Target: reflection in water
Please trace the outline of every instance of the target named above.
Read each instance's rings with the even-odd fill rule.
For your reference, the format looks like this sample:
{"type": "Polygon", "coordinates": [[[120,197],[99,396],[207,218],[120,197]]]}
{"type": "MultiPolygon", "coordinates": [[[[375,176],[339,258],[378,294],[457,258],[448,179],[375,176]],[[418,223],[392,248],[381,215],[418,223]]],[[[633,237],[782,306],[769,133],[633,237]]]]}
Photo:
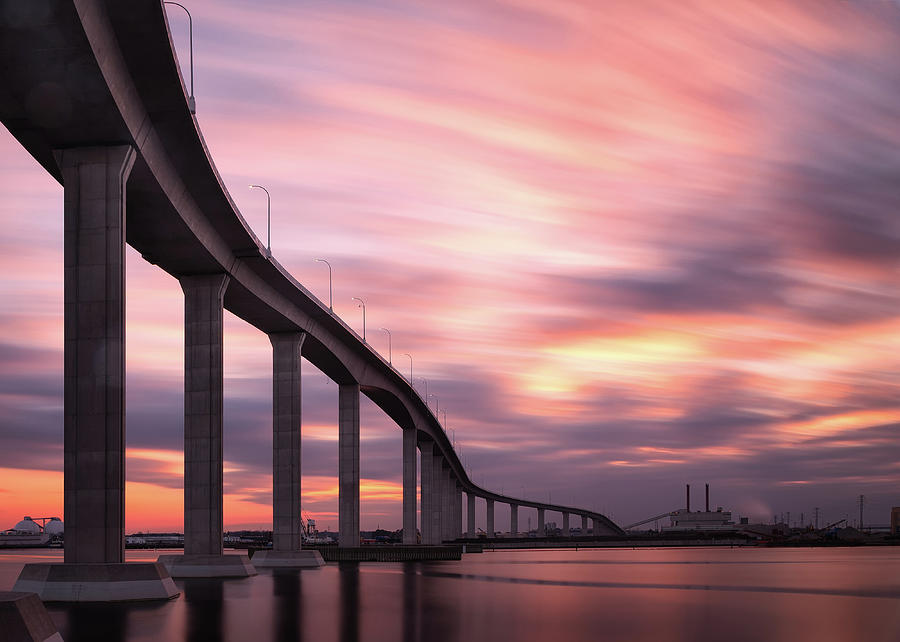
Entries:
{"type": "Polygon", "coordinates": [[[273,580],[275,600],[274,640],[302,640],[302,621],[303,605],[301,585],[301,572],[296,570],[281,570],[275,569],[273,573],[273,580]]]}
{"type": "Polygon", "coordinates": [[[419,562],[405,562],[403,566],[403,589],[402,620],[403,642],[415,642],[421,639],[421,628],[419,616],[419,562]]]}
{"type": "Polygon", "coordinates": [[[340,642],[359,642],[359,564],[354,562],[346,563],[341,562],[339,566],[340,586],[340,642]]]}
{"type": "Polygon", "coordinates": [[[210,579],[184,579],[184,598],[187,606],[186,639],[190,642],[217,642],[223,639],[223,612],[224,608],[223,593],[223,580],[214,578],[210,579]]]}
{"type": "Polygon", "coordinates": [[[123,604],[107,604],[78,603],[65,605],[67,629],[63,634],[66,642],[83,642],[101,640],[113,642],[126,639],[128,614],[129,605],[123,604]]]}

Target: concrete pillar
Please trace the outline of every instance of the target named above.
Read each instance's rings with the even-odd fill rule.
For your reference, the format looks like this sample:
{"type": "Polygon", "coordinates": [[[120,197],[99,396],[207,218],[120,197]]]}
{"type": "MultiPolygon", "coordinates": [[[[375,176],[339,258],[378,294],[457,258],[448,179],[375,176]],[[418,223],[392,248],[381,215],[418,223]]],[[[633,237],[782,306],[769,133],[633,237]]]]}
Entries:
{"type": "Polygon", "coordinates": [[[421,454],[421,512],[420,516],[422,544],[433,544],[432,508],[433,494],[433,470],[434,466],[433,449],[433,442],[429,441],[418,442],[418,448],[421,454]]]}
{"type": "Polygon", "coordinates": [[[358,384],[340,384],[339,390],[339,547],[356,547],[360,545],[359,537],[360,525],[359,520],[360,508],[359,483],[360,479],[359,460],[360,427],[359,422],[359,405],[360,389],[358,384]]]}
{"type": "Polygon", "coordinates": [[[570,537],[570,517],[569,513],[565,512],[562,515],[562,537],[570,537]]]}
{"type": "Polygon", "coordinates": [[[230,278],[224,274],[185,276],[179,279],[185,297],[185,401],[184,435],[185,441],[184,477],[185,555],[221,555],[223,551],[223,443],[223,299],[230,278]]]}
{"type": "Polygon", "coordinates": [[[494,500],[490,499],[486,499],[486,529],[487,537],[493,538],[495,533],[494,520],[494,500]]]}
{"type": "Polygon", "coordinates": [[[542,537],[546,536],[545,519],[544,509],[538,507],[537,512],[537,536],[542,537]]]}
{"type": "Polygon", "coordinates": [[[455,481],[453,503],[455,511],[455,517],[453,539],[455,539],[463,536],[462,519],[463,510],[462,507],[462,487],[457,480],[455,481]]]}
{"type": "Polygon", "coordinates": [[[403,491],[403,544],[415,544],[416,540],[417,466],[417,432],[416,428],[403,428],[402,459],[403,491]]]}
{"type": "Polygon", "coordinates": [[[432,485],[432,530],[433,544],[440,544],[443,540],[444,493],[444,482],[443,457],[434,449],[432,456],[433,460],[432,473],[433,484],[432,485]]]}
{"type": "Polygon", "coordinates": [[[451,539],[454,520],[452,510],[452,497],[455,493],[454,481],[451,477],[449,466],[446,460],[442,460],[442,527],[441,534],[442,542],[451,539]]]}
{"type": "Polygon", "coordinates": [[[588,535],[588,517],[585,515],[581,515],[581,535],[583,536],[588,535]]]}
{"type": "Polygon", "coordinates": [[[473,538],[476,536],[475,511],[475,495],[470,492],[467,492],[467,533],[468,537],[473,538]]]}
{"type": "Polygon", "coordinates": [[[510,535],[515,538],[518,534],[518,505],[516,504],[510,503],[510,535]]]}
{"type": "Polygon", "coordinates": [[[600,520],[594,517],[593,522],[593,535],[598,537],[601,533],[602,528],[600,520]]]}
{"type": "Polygon", "coordinates": [[[54,153],[63,176],[64,188],[64,519],[66,526],[65,563],[119,563],[124,561],[125,424],[124,388],[125,380],[125,185],[136,156],[131,146],[65,149],[54,153]]]}
{"type": "Polygon", "coordinates": [[[301,369],[300,363],[301,347],[306,336],[304,332],[270,333],[269,338],[273,347],[273,551],[295,551],[301,548],[301,369]]]}

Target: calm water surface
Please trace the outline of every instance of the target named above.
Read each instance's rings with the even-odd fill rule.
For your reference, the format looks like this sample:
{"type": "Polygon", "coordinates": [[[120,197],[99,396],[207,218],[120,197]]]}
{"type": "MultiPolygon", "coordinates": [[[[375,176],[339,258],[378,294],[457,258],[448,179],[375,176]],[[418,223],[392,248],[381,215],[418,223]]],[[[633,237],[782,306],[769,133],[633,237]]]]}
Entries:
{"type": "MultiPolygon", "coordinates": [[[[357,642],[384,641],[507,641],[532,642],[598,640],[605,642],[741,642],[813,640],[820,642],[898,642],[900,638],[900,548],[812,549],[691,549],[509,551],[467,555],[459,562],[336,565],[295,572],[261,571],[257,577],[235,580],[175,580],[182,594],[170,602],[134,605],[49,605],[49,612],[67,642],[86,640],[244,641],[291,640],[357,642]]],[[[0,590],[10,590],[24,562],[61,561],[61,551],[16,551],[0,553],[0,590]]],[[[156,560],[157,551],[128,551],[128,560],[156,560]]]]}

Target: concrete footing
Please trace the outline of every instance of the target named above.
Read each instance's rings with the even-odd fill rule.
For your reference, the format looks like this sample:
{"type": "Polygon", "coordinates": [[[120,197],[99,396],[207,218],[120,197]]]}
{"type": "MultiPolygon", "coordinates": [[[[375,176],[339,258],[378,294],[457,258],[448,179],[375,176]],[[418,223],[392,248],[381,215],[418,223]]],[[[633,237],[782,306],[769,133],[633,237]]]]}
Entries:
{"type": "Polygon", "coordinates": [[[160,555],[157,562],[162,564],[172,577],[181,578],[246,577],[255,575],[258,573],[246,554],[223,555],[175,555],[160,555]]]}
{"type": "Polygon", "coordinates": [[[34,592],[0,592],[0,631],[7,642],[62,642],[62,639],[39,597],[34,592]]]}
{"type": "Polygon", "coordinates": [[[177,596],[179,592],[166,568],[157,562],[142,563],[26,564],[14,586],[14,590],[36,593],[39,598],[46,602],[107,602],[157,600],[169,599],[177,596]]]}
{"type": "Polygon", "coordinates": [[[302,549],[294,551],[283,551],[265,550],[256,552],[252,558],[252,565],[257,568],[311,568],[323,566],[325,563],[319,551],[315,550],[302,549]]]}

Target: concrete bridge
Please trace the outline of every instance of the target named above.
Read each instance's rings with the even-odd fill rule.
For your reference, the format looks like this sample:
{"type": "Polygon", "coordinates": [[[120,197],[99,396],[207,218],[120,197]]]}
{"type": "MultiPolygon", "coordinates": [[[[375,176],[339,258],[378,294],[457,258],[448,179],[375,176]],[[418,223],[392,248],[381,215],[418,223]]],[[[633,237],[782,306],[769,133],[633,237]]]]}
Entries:
{"type": "Polygon", "coordinates": [[[313,551],[300,551],[300,356],[304,357],[339,385],[339,545],[359,545],[359,394],[365,394],[402,429],[403,542],[415,543],[418,512],[423,543],[435,545],[462,535],[462,493],[466,494],[468,536],[475,534],[475,501],[486,501],[486,532],[495,533],[494,506],[503,502],[511,507],[510,531],[517,534],[519,508],[535,508],[540,532],[547,512],[561,513],[564,534],[573,515],[596,534],[622,534],[621,529],[604,516],[589,510],[510,497],[478,487],[468,476],[441,425],[412,384],[296,280],[271,255],[242,218],[216,170],[189,104],[162,4],[159,0],[50,0],[30,8],[25,2],[15,19],[0,23],[0,52],[5,76],[0,84],[0,119],[21,144],[64,188],[65,564],[25,568],[16,589],[37,591],[46,599],[120,599],[169,596],[175,589],[167,576],[234,576],[255,572],[244,556],[223,555],[223,309],[228,310],[269,336],[273,351],[273,552],[253,559],[256,565],[314,565],[313,551]],[[179,281],[185,300],[184,485],[185,555],[168,557],[159,564],[128,564],[124,570],[125,420],[124,416],[125,242],[179,281]],[[421,460],[421,505],[417,511],[417,449],[421,460]]]}

